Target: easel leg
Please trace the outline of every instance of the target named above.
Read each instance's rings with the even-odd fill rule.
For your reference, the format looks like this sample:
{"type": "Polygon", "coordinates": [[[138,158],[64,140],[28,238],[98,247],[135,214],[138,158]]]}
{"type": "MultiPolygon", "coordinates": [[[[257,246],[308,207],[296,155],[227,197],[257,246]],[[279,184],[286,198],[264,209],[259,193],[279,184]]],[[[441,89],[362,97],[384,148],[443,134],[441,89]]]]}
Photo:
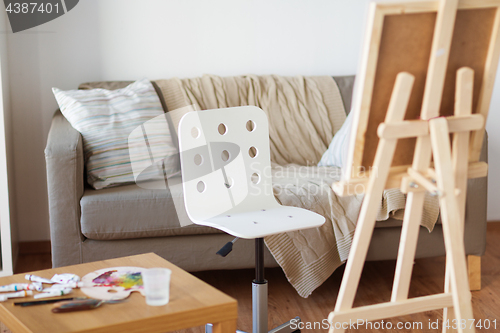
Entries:
{"type": "MultiPolygon", "coordinates": [[[[465,209],[467,186],[468,155],[470,132],[458,132],[453,135],[452,160],[453,169],[455,176],[455,187],[460,191],[456,196],[457,200],[460,225],[461,230],[464,230],[465,209]]],[[[471,115],[472,111],[473,81],[474,73],[472,69],[464,67],[457,71],[455,107],[455,116],[466,116],[471,115]]],[[[445,292],[451,292],[450,281],[450,267],[448,257],[447,258],[445,281],[445,292]]],[[[443,322],[452,322],[455,318],[452,308],[445,308],[443,311],[443,322]]],[[[458,331],[452,328],[448,329],[444,324],[442,333],[450,333],[458,331]]]]}
{"type": "Polygon", "coordinates": [[[469,255],[467,256],[468,266],[469,285],[471,291],[476,291],[481,290],[481,256],[469,255]]]}
{"type": "MultiPolygon", "coordinates": [[[[380,139],[374,162],[375,173],[371,174],[366,193],[361,209],[356,230],[350,252],[334,312],[346,310],[352,308],[360,277],[375,224],[376,216],[380,205],[380,201],[383,193],[396,147],[397,140],[380,139]]],[[[406,110],[414,80],[414,77],[407,73],[400,73],[397,77],[391,100],[385,122],[389,123],[403,120],[406,110]]],[[[344,332],[344,329],[335,329],[332,324],[330,329],[330,333],[336,332],[340,333],[344,332]]]]}
{"type": "MultiPolygon", "coordinates": [[[[452,328],[452,325],[447,326],[446,323],[453,323],[454,320],[456,320],[453,307],[448,307],[450,308],[444,308],[443,311],[443,320],[442,333],[453,333],[457,332],[457,328],[452,328]]],[[[445,286],[444,287],[445,293],[451,293],[450,266],[449,261],[450,259],[448,255],[446,257],[445,286]]]]}
{"type": "Polygon", "coordinates": [[[471,300],[471,296],[468,285],[463,236],[463,231],[457,199],[455,195],[455,180],[452,173],[448,172],[452,169],[452,163],[450,149],[449,132],[446,119],[442,118],[437,118],[429,121],[431,140],[438,184],[445,194],[440,199],[441,214],[443,226],[443,232],[448,259],[447,266],[450,278],[450,284],[453,296],[454,312],[458,323],[461,323],[462,319],[466,320],[466,327],[458,326],[458,332],[475,332],[474,327],[470,327],[470,321],[467,319],[473,319],[471,300]]]}
{"type": "Polygon", "coordinates": [[[392,292],[391,301],[394,302],[407,299],[408,295],[414,260],[423,208],[425,196],[425,192],[412,192],[408,193],[401,235],[393,287],[392,292]]]}

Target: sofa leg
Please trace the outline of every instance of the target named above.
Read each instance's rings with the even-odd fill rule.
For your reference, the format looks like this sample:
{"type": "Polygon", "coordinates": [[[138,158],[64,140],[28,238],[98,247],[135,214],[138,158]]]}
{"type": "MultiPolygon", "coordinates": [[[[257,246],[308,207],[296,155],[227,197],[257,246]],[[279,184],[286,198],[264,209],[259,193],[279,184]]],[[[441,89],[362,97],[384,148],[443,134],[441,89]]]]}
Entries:
{"type": "Polygon", "coordinates": [[[467,256],[468,270],[468,274],[470,290],[472,291],[476,291],[481,290],[481,256],[469,255],[467,256]]]}

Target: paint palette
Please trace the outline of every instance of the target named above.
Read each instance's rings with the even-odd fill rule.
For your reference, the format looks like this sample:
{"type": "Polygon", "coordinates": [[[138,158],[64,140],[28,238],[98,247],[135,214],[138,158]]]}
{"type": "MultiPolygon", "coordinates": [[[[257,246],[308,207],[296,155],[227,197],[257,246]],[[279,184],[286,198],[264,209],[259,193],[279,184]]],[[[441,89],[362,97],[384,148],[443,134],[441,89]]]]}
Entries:
{"type": "Polygon", "coordinates": [[[126,298],[134,291],[138,291],[144,296],[144,292],[142,278],[142,272],[146,268],[136,267],[114,267],[97,270],[86,275],[82,279],[85,285],[92,285],[92,287],[87,287],[81,288],[81,291],[88,296],[93,298],[105,300],[116,299],[122,299],[126,298]]]}

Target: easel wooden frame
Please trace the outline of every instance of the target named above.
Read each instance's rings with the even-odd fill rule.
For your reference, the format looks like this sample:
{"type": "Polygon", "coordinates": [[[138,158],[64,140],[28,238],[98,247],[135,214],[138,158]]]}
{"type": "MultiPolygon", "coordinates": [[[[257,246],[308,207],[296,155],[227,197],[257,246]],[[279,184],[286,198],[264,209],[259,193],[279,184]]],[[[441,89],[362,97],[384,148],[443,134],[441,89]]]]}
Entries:
{"type": "MultiPolygon", "coordinates": [[[[351,251],[335,308],[329,315],[330,332],[344,332],[344,328],[335,324],[363,319],[368,321],[444,308],[444,321],[450,320],[452,330],[443,325],[443,331],[474,332],[475,328],[468,319],[473,319],[471,299],[468,283],[463,236],[467,179],[486,176],[488,164],[478,162],[500,51],[500,0],[442,0],[400,3],[372,3],[369,27],[369,39],[366,46],[355,108],[354,129],[351,139],[352,144],[346,181],[335,184],[334,189],[339,195],[349,195],[361,184],[366,188],[351,251]],[[375,220],[383,189],[398,187],[408,194],[391,302],[356,308],[352,307],[366,255],[375,224],[375,220]],[[415,93],[415,75],[402,71],[398,74],[386,112],[372,108],[378,71],[383,72],[383,48],[387,46],[383,39],[384,19],[389,15],[430,12],[437,12],[431,38],[430,55],[426,68],[422,94],[415,93]],[[447,259],[445,293],[408,299],[408,293],[419,228],[426,190],[439,196],[447,259]],[[456,62],[457,32],[462,28],[463,18],[477,13],[489,15],[491,20],[485,48],[486,52],[482,63],[473,65],[476,70],[463,66],[449,74],[451,66],[456,62]],[[374,131],[368,127],[368,118],[375,112],[383,112],[383,120],[376,123],[376,152],[372,160],[366,148],[373,140],[374,131]],[[399,139],[416,138],[407,157],[396,159],[399,139]],[[454,106],[447,105],[450,75],[454,76],[454,106]],[[419,107],[419,120],[406,112],[415,106],[419,107]],[[453,319],[466,321],[466,325],[453,328],[453,319]],[[374,167],[377,172],[360,172],[360,167],[374,167]],[[473,81],[476,73],[481,79],[473,81]],[[449,134],[453,134],[452,145],[449,134]]],[[[482,26],[476,22],[470,29],[482,26]]],[[[473,54],[470,59],[479,58],[473,54]]]]}
{"type": "MultiPolygon", "coordinates": [[[[387,17],[395,17],[399,14],[429,14],[437,12],[439,0],[427,1],[420,1],[416,0],[407,2],[403,0],[398,2],[390,1],[371,3],[366,35],[368,37],[363,47],[362,63],[356,83],[355,92],[353,98],[353,108],[354,116],[347,164],[346,181],[336,183],[334,188],[336,192],[342,195],[356,194],[356,185],[367,185],[369,176],[369,165],[362,165],[365,157],[365,142],[374,141],[373,148],[376,148],[378,125],[383,122],[396,76],[398,72],[405,71],[416,76],[419,85],[420,95],[413,96],[409,104],[415,111],[413,119],[421,118],[423,87],[425,85],[428,62],[420,63],[424,69],[418,67],[413,71],[404,68],[388,75],[384,74],[388,78],[390,86],[385,87],[386,100],[384,105],[379,105],[380,109],[371,110],[373,97],[378,91],[374,91],[374,87],[381,84],[377,80],[378,65],[381,60],[379,55],[384,24],[387,17]],[[371,112],[377,113],[380,119],[376,121],[368,120],[371,112]]],[[[476,68],[474,112],[487,118],[496,72],[500,50],[499,36],[500,0],[459,0],[458,5],[458,11],[470,9],[486,9],[490,8],[496,12],[492,23],[493,27],[482,69],[488,75],[478,75],[476,68]]],[[[395,163],[391,169],[386,188],[398,188],[402,178],[412,163],[400,164],[395,163]]],[[[470,162],[477,162],[480,154],[484,130],[479,130],[472,134],[470,162]]],[[[477,163],[470,166],[470,178],[476,178],[485,177],[487,170],[486,163],[477,163]]],[[[424,51],[431,54],[432,30],[424,43],[424,51]]],[[[460,67],[478,67],[465,61],[464,65],[458,66],[453,72],[453,76],[460,67]]],[[[454,89],[454,83],[448,81],[445,88],[450,92],[454,89]]],[[[411,159],[413,155],[413,148],[404,157],[411,159]]],[[[368,162],[372,162],[375,149],[371,149],[371,157],[368,162]]],[[[448,104],[452,104],[453,95],[448,96],[448,104]]],[[[425,18],[424,24],[433,18],[425,18]]],[[[451,72],[451,67],[446,70],[451,72]]],[[[387,61],[393,61],[390,57],[387,61]]]]}

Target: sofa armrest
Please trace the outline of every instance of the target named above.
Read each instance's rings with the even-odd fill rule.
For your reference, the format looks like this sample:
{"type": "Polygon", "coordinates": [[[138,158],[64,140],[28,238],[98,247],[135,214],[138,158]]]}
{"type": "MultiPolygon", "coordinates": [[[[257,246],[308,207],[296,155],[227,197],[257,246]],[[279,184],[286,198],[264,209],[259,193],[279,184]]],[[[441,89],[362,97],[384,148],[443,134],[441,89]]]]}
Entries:
{"type": "Polygon", "coordinates": [[[58,109],[53,117],[45,151],[47,178],[52,256],[52,267],[59,267],[82,262],[81,242],[85,239],[81,232],[80,221],[80,201],[84,191],[84,162],[82,138],[80,133],[74,129],[58,109]]]}
{"type": "MultiPolygon", "coordinates": [[[[465,243],[466,253],[474,255],[481,256],[485,253],[486,245],[487,209],[487,194],[488,176],[482,178],[468,179],[465,219],[465,243]]],[[[480,159],[480,161],[488,162],[488,137],[486,132],[485,132],[480,159]]]]}

